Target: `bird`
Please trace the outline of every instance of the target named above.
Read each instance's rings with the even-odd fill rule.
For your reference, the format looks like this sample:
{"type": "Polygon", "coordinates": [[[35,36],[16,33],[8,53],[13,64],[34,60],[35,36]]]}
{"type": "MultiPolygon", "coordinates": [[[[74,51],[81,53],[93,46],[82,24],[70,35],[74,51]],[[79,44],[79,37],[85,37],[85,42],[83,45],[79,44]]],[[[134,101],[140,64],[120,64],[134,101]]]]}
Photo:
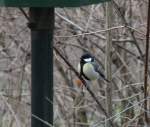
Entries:
{"type": "Polygon", "coordinates": [[[91,81],[93,81],[99,78],[101,78],[105,80],[105,81],[109,83],[110,81],[107,79],[106,78],[104,74],[100,68],[100,67],[97,63],[94,56],[89,53],[87,53],[83,54],[80,58],[80,61],[78,65],[78,71],[81,77],[82,75],[86,80],[91,81]]]}

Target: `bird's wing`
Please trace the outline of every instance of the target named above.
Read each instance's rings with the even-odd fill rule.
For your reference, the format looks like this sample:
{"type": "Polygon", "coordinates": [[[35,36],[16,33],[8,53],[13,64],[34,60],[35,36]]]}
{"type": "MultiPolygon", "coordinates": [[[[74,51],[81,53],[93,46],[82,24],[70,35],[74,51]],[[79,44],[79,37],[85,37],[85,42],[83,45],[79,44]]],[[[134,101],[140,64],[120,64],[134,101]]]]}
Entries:
{"type": "Polygon", "coordinates": [[[100,68],[99,64],[96,62],[92,62],[93,66],[95,70],[95,71],[99,73],[100,77],[102,77],[105,81],[110,82],[108,79],[107,80],[104,74],[104,72],[102,68],[100,68]]]}

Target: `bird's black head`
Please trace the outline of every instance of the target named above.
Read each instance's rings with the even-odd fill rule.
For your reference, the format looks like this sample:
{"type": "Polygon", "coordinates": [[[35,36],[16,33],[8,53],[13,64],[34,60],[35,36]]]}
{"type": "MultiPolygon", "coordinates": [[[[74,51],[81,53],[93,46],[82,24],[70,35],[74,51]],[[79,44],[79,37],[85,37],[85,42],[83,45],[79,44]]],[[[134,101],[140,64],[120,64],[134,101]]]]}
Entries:
{"type": "Polygon", "coordinates": [[[85,63],[92,62],[94,61],[94,57],[89,53],[86,53],[82,55],[80,59],[81,59],[81,63],[85,63]]]}

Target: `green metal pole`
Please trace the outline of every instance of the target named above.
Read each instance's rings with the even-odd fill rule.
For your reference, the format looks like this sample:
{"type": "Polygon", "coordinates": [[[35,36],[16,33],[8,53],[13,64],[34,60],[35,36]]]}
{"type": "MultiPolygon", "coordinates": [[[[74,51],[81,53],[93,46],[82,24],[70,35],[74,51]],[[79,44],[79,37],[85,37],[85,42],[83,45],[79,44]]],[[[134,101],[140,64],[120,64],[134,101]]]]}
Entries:
{"type": "Polygon", "coordinates": [[[32,60],[31,65],[32,65],[31,69],[32,73],[32,82],[31,101],[31,113],[32,111],[31,126],[34,127],[48,127],[53,124],[53,45],[52,41],[53,37],[54,21],[54,8],[30,8],[29,14],[30,18],[29,27],[31,30],[31,44],[32,60]]]}

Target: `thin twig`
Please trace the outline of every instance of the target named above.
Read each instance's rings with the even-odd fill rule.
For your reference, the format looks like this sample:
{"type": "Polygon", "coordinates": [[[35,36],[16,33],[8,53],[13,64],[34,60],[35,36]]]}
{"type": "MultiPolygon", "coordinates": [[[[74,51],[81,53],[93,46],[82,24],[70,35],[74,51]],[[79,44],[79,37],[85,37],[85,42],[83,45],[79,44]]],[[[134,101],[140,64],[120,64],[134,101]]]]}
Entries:
{"type": "Polygon", "coordinates": [[[63,16],[56,11],[55,10],[55,14],[59,17],[67,22],[72,25],[79,29],[79,30],[84,31],[84,29],[78,25],[76,24],[72,21],[63,16]]]}
{"type": "Polygon", "coordinates": [[[112,30],[125,28],[127,27],[122,25],[121,26],[117,26],[106,29],[95,31],[90,32],[92,31],[89,32],[84,32],[80,34],[78,34],[67,36],[56,36],[54,37],[63,38],[69,38],[81,36],[88,35],[90,35],[98,33],[102,33],[112,30]]]}
{"type": "Polygon", "coordinates": [[[123,50],[131,55],[137,59],[142,61],[140,57],[141,56],[138,56],[134,53],[128,49],[124,48],[125,47],[118,45],[120,44],[115,44],[118,48],[123,49],[123,50]]]}
{"type": "Polygon", "coordinates": [[[33,114],[31,114],[32,116],[33,117],[43,123],[47,126],[50,127],[55,127],[46,121],[33,114]]]}
{"type": "Polygon", "coordinates": [[[28,15],[26,13],[23,8],[19,7],[19,9],[23,14],[28,21],[30,21],[30,19],[28,15]]]}
{"type": "MultiPolygon", "coordinates": [[[[107,31],[106,36],[106,46],[105,51],[106,49],[105,53],[106,51],[106,60],[105,65],[106,73],[106,77],[110,82],[110,83],[106,85],[106,91],[105,89],[106,97],[106,110],[109,117],[111,117],[113,113],[112,102],[112,68],[111,70],[112,59],[111,55],[113,47],[112,49],[112,31],[110,30],[111,31],[107,31]]],[[[113,15],[112,10],[112,3],[110,2],[109,1],[106,5],[106,28],[108,29],[112,27],[113,19],[112,20],[113,15]]],[[[106,122],[106,127],[110,127],[110,122],[106,122]]]]}
{"type": "MultiPolygon", "coordinates": [[[[148,83],[147,85],[148,73],[148,64],[149,50],[149,40],[150,26],[150,0],[149,1],[148,12],[147,23],[147,27],[146,42],[146,52],[145,65],[145,69],[144,73],[145,71],[144,76],[144,97],[145,99],[144,104],[144,108],[146,112],[147,110],[147,99],[146,99],[148,95],[147,93],[147,89],[148,83]]],[[[149,123],[149,121],[147,112],[144,113],[145,119],[145,121],[148,125],[149,123]]]]}

